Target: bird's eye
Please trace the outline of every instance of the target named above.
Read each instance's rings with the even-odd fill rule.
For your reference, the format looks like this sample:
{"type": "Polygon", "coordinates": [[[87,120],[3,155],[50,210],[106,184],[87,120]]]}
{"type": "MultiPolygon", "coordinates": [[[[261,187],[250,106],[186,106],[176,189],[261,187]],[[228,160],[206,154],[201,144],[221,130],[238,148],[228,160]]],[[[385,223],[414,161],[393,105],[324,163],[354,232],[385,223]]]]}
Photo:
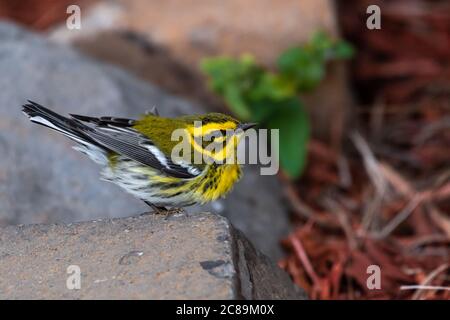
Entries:
{"type": "Polygon", "coordinates": [[[221,131],[223,130],[217,130],[209,133],[204,136],[204,139],[208,141],[213,141],[217,138],[220,137],[225,136],[221,131]]]}

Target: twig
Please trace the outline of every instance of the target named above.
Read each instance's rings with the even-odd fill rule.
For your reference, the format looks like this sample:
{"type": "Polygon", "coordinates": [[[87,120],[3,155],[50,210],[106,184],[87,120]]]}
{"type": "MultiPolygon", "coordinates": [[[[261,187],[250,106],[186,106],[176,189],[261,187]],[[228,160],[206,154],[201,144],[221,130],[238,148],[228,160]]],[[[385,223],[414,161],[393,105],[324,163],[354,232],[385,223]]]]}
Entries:
{"type": "Polygon", "coordinates": [[[349,216],[343,208],[339,203],[326,197],[323,201],[324,204],[327,209],[332,212],[335,212],[338,218],[339,223],[340,223],[348,241],[351,250],[358,248],[358,243],[357,238],[354,232],[349,220],[349,216]]]}
{"type": "Polygon", "coordinates": [[[384,199],[387,195],[388,184],[380,168],[380,166],[368,144],[358,132],[356,132],[351,135],[351,139],[352,139],[355,146],[360,153],[363,159],[366,170],[375,188],[376,192],[375,196],[373,200],[364,212],[362,219],[362,229],[365,233],[369,230],[374,218],[379,210],[384,199]]]}
{"type": "Polygon", "coordinates": [[[311,279],[314,285],[315,286],[320,287],[320,279],[313,268],[305,250],[301,242],[297,237],[291,235],[290,240],[293,246],[295,252],[300,261],[303,265],[308,275],[311,279]]]}
{"type": "Polygon", "coordinates": [[[400,225],[403,221],[407,219],[410,215],[417,207],[422,201],[423,200],[420,196],[415,196],[409,203],[409,204],[404,207],[382,230],[373,234],[373,237],[377,239],[381,239],[386,237],[400,225]]]}
{"type": "Polygon", "coordinates": [[[325,219],[321,217],[309,206],[300,199],[291,185],[287,184],[285,190],[285,194],[295,214],[301,218],[306,219],[313,222],[322,227],[331,229],[335,229],[339,228],[339,225],[333,221],[325,219]]]}
{"type": "Polygon", "coordinates": [[[450,238],[440,234],[430,234],[432,235],[428,235],[417,238],[412,242],[408,245],[406,251],[411,252],[423,246],[425,246],[437,243],[450,244],[450,238]]]}
{"type": "Polygon", "coordinates": [[[450,128],[450,117],[445,117],[428,125],[423,128],[413,141],[414,144],[419,145],[424,143],[439,131],[441,130],[448,129],[450,128]]]}
{"type": "MultiPolygon", "coordinates": [[[[412,297],[413,300],[415,300],[419,299],[422,292],[424,288],[423,287],[427,287],[430,282],[435,278],[442,272],[448,268],[448,264],[444,264],[440,266],[432,271],[422,282],[419,286],[423,286],[417,290],[412,297]]],[[[450,290],[450,288],[446,290],[450,290]]]]}
{"type": "Polygon", "coordinates": [[[369,231],[372,224],[373,220],[376,215],[380,210],[384,200],[384,196],[379,194],[376,191],[375,194],[370,200],[363,213],[362,224],[361,222],[363,234],[365,234],[369,231]]]}
{"type": "Polygon", "coordinates": [[[434,221],[435,225],[444,232],[447,238],[450,239],[450,219],[446,216],[436,207],[430,203],[426,205],[426,209],[428,210],[430,218],[434,221]]]}
{"type": "Polygon", "coordinates": [[[411,197],[415,195],[421,198],[425,202],[436,200],[442,200],[450,197],[450,183],[443,183],[448,177],[449,173],[447,171],[437,179],[435,185],[444,184],[435,190],[426,190],[417,192],[408,181],[387,164],[383,162],[380,162],[380,167],[381,171],[387,180],[403,195],[411,197]]]}
{"type": "Polygon", "coordinates": [[[368,144],[358,132],[354,132],[351,136],[351,138],[355,146],[360,153],[363,159],[366,170],[368,174],[378,193],[382,195],[386,194],[387,188],[387,183],[384,176],[381,172],[379,164],[370,148],[368,144]]]}
{"type": "Polygon", "coordinates": [[[381,163],[380,166],[381,170],[388,181],[395,187],[398,192],[405,196],[412,197],[411,202],[395,217],[387,224],[383,230],[375,236],[383,238],[388,235],[402,222],[411,214],[418,205],[425,202],[429,202],[433,200],[441,200],[450,197],[450,183],[445,184],[436,190],[428,190],[417,192],[406,179],[385,163],[381,163]]]}
{"type": "Polygon", "coordinates": [[[385,144],[373,146],[374,152],[381,157],[390,159],[399,162],[406,164],[414,168],[422,168],[422,164],[420,162],[417,158],[412,156],[412,154],[399,152],[399,149],[385,143],[385,144]]]}
{"type": "Polygon", "coordinates": [[[408,196],[412,196],[415,192],[414,188],[411,185],[408,181],[390,166],[386,163],[384,162],[380,162],[380,169],[384,176],[396,189],[400,194],[408,196]]]}
{"type": "Polygon", "coordinates": [[[423,290],[446,290],[450,291],[450,287],[440,286],[422,285],[405,285],[400,287],[400,290],[414,290],[418,289],[423,290]]]}
{"type": "Polygon", "coordinates": [[[450,198],[450,183],[447,183],[442,186],[436,190],[428,190],[422,191],[417,194],[423,201],[430,201],[434,200],[436,201],[443,200],[449,198],[450,198]]]}

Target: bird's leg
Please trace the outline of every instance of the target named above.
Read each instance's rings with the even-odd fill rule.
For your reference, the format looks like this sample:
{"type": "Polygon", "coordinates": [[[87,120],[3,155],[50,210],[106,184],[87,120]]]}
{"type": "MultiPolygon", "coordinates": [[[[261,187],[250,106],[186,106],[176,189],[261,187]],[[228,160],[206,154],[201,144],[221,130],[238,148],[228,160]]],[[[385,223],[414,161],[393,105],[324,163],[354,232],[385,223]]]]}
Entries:
{"type": "Polygon", "coordinates": [[[170,211],[166,208],[162,206],[157,206],[152,203],[149,202],[144,200],[144,202],[154,210],[154,213],[159,214],[165,214],[169,212],[170,211]]]}
{"type": "Polygon", "coordinates": [[[186,213],[185,209],[182,207],[172,207],[174,208],[170,208],[169,211],[169,212],[174,214],[179,213],[186,213]]]}
{"type": "Polygon", "coordinates": [[[157,206],[147,201],[143,200],[145,203],[153,209],[153,212],[151,213],[167,215],[181,213],[185,212],[184,208],[176,208],[176,207],[168,209],[165,207],[161,206],[157,206]]]}

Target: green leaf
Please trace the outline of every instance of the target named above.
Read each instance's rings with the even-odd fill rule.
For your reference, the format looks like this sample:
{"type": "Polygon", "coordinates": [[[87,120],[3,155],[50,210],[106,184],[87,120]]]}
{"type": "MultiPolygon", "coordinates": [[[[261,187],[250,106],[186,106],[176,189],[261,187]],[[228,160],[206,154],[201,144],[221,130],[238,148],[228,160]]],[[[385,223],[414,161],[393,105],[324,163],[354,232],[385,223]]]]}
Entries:
{"type": "Polygon", "coordinates": [[[314,34],[309,42],[306,46],[308,47],[323,59],[325,56],[326,52],[332,48],[334,44],[332,38],[322,31],[319,31],[314,34]]]}
{"type": "Polygon", "coordinates": [[[312,90],[318,85],[325,75],[325,64],[321,55],[317,54],[314,50],[300,47],[296,47],[288,50],[279,57],[278,64],[279,69],[283,77],[290,79],[292,83],[298,91],[303,92],[312,90]]]}
{"type": "Polygon", "coordinates": [[[279,129],[280,138],[279,141],[279,147],[280,163],[282,168],[290,177],[295,178],[300,176],[305,166],[307,151],[307,144],[309,137],[310,131],[308,118],[303,106],[298,99],[289,99],[279,106],[277,111],[267,122],[268,127],[272,129],[279,129]]]}
{"type": "Polygon", "coordinates": [[[250,120],[252,115],[250,111],[249,102],[249,95],[257,85],[261,78],[265,73],[264,69],[255,63],[254,58],[248,55],[244,55],[240,59],[236,59],[225,57],[212,58],[203,60],[201,64],[202,70],[209,76],[211,89],[222,96],[229,107],[241,120],[250,120]]]}
{"type": "Polygon", "coordinates": [[[267,122],[273,114],[278,112],[279,108],[279,101],[275,101],[270,99],[262,99],[258,100],[252,101],[248,104],[252,114],[251,119],[252,122],[263,123],[267,122]]]}
{"type": "Polygon", "coordinates": [[[355,53],[355,50],[352,45],[345,41],[338,41],[335,46],[334,51],[334,55],[336,59],[349,59],[353,57],[355,53]]]}
{"type": "Polygon", "coordinates": [[[249,99],[256,101],[261,100],[265,100],[269,99],[274,101],[281,100],[294,96],[296,94],[295,90],[295,86],[290,82],[278,75],[268,72],[266,72],[259,77],[253,88],[249,92],[249,99]]]}
{"type": "Polygon", "coordinates": [[[281,54],[277,60],[277,64],[278,68],[282,74],[289,75],[294,74],[299,64],[307,64],[312,58],[310,54],[306,52],[303,48],[299,47],[294,47],[287,50],[281,54]]]}
{"type": "Polygon", "coordinates": [[[235,59],[227,57],[220,57],[205,59],[202,61],[200,66],[203,72],[205,72],[209,77],[212,89],[218,93],[223,94],[226,87],[230,84],[237,86],[243,86],[243,87],[264,71],[261,67],[257,65],[252,57],[246,54],[239,59],[235,59]]]}
{"type": "Polygon", "coordinates": [[[344,41],[337,41],[333,39],[324,32],[318,32],[313,36],[309,42],[303,45],[291,48],[282,53],[277,61],[278,69],[280,70],[281,76],[290,80],[295,88],[300,92],[309,92],[319,85],[325,76],[326,65],[329,60],[336,59],[346,59],[351,57],[354,53],[351,45],[344,41]]]}
{"type": "Polygon", "coordinates": [[[296,75],[297,85],[297,89],[301,92],[308,92],[312,90],[319,85],[325,76],[325,68],[324,64],[320,61],[315,60],[311,60],[309,63],[298,67],[296,75]]]}
{"type": "Polygon", "coordinates": [[[224,92],[224,98],[233,113],[234,113],[242,120],[246,121],[250,120],[251,116],[249,106],[245,103],[242,92],[241,93],[239,87],[229,84],[231,85],[226,86],[224,92]]]}

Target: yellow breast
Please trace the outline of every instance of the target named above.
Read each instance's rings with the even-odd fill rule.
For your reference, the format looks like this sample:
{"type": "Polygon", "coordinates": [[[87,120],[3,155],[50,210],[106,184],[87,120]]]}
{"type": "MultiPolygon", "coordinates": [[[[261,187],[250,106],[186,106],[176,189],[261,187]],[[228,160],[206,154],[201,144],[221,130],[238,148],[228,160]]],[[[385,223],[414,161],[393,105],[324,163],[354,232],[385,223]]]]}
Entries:
{"type": "Polygon", "coordinates": [[[198,197],[200,198],[202,203],[208,202],[216,199],[224,195],[230,191],[235,183],[239,180],[242,174],[241,169],[239,164],[231,164],[217,165],[213,164],[208,166],[208,168],[203,176],[199,182],[195,192],[198,197]]]}

